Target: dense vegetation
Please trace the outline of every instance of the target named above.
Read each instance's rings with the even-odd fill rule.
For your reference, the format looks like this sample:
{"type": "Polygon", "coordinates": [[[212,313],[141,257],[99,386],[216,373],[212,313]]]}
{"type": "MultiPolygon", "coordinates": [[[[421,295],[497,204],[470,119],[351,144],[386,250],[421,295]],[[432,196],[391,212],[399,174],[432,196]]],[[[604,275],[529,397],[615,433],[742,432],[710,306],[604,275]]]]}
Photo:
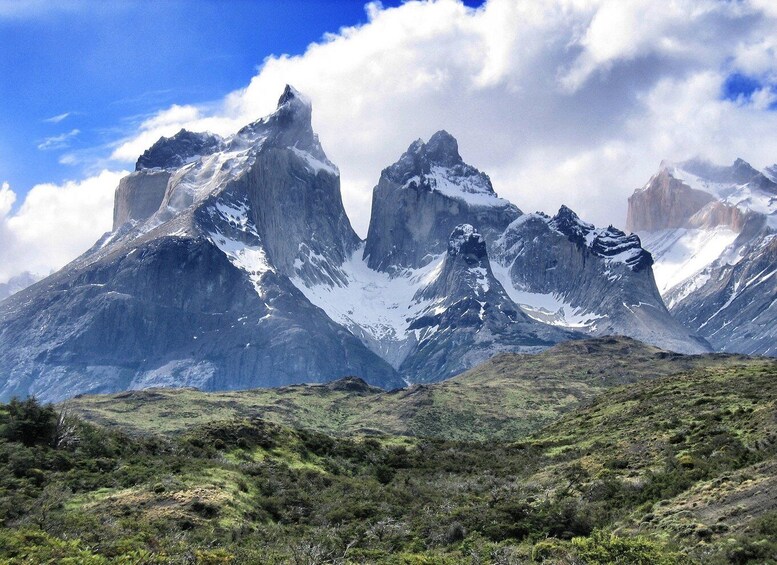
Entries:
{"type": "Polygon", "coordinates": [[[335,437],[251,417],[206,423],[172,434],[137,434],[90,423],[29,399],[0,406],[0,563],[565,563],[777,563],[777,364],[756,360],[636,383],[605,392],[592,402],[520,441],[464,442],[432,437],[369,436],[335,437]]]}

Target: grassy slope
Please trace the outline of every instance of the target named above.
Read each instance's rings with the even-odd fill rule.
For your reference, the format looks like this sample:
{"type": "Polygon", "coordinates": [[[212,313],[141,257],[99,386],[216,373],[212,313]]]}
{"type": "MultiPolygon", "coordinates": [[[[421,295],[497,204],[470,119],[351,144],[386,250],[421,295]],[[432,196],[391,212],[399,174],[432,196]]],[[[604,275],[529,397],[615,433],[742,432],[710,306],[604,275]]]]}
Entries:
{"type": "Polygon", "coordinates": [[[205,393],[190,389],[162,389],[128,392],[104,396],[84,396],[68,402],[74,411],[88,420],[143,432],[177,432],[202,423],[238,417],[261,417],[267,420],[336,435],[385,433],[394,435],[433,436],[462,440],[517,439],[555,420],[559,415],[588,401],[610,387],[643,379],[669,375],[705,366],[725,367],[749,362],[746,357],[723,355],[686,356],[666,352],[627,338],[604,338],[562,344],[537,355],[503,354],[453,379],[435,385],[419,385],[398,391],[386,392],[354,382],[230,392],[205,393]]]}
{"type": "MultiPolygon", "coordinates": [[[[246,562],[334,562],[345,554],[351,563],[523,563],[533,556],[549,563],[608,562],[617,551],[622,563],[777,563],[777,363],[773,360],[717,359],[711,368],[693,367],[701,358],[681,358],[673,363],[692,363],[679,375],[641,381],[607,391],[519,442],[462,443],[444,440],[332,438],[261,421],[206,422],[169,436],[124,438],[120,433],[96,429],[69,452],[28,452],[0,441],[0,507],[7,530],[0,532],[10,550],[22,543],[51,552],[60,539],[78,538],[79,547],[60,550],[60,556],[78,551],[111,559],[132,552],[147,559],[230,563],[229,556],[242,556],[246,562]],[[595,528],[614,529],[630,540],[637,533],[650,539],[623,546],[595,536],[567,542],[571,536],[590,536],[595,528]],[[38,525],[57,538],[19,542],[38,525]]],[[[650,348],[640,348],[631,361],[610,359],[610,371],[596,375],[581,355],[578,367],[542,365],[542,376],[563,382],[570,374],[582,381],[639,377],[640,367],[663,370],[650,348]]],[[[476,371],[457,380],[492,388],[496,378],[513,385],[505,356],[488,364],[491,376],[476,371]]],[[[292,397],[316,404],[301,394],[318,395],[318,387],[295,387],[292,397]]],[[[357,393],[336,390],[324,394],[346,400],[357,393]]],[[[361,403],[383,396],[371,390],[358,397],[361,403]]],[[[168,415],[164,430],[181,430],[168,415]]],[[[327,411],[316,395],[317,410],[327,411]]]]}
{"type": "Polygon", "coordinates": [[[530,479],[551,489],[563,483],[558,478],[575,474],[575,493],[590,497],[600,489],[609,499],[631,498],[639,502],[634,511],[619,517],[618,522],[623,531],[650,532],[683,539],[686,544],[694,545],[746,532],[753,518],[777,511],[777,417],[777,362],[765,359],[738,366],[696,370],[676,376],[641,382],[611,390],[601,395],[591,404],[563,417],[534,436],[533,444],[540,447],[548,465],[530,479]],[[621,485],[612,491],[613,484],[621,485]]]}

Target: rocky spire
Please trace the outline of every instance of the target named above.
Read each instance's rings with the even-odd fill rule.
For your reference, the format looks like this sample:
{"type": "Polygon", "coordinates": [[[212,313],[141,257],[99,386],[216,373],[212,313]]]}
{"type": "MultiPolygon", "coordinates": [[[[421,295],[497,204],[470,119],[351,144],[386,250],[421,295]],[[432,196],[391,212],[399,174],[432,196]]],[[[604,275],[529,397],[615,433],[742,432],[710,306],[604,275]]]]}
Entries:
{"type": "Polygon", "coordinates": [[[383,170],[379,181],[373,192],[373,204],[365,251],[369,266],[374,269],[388,271],[398,268],[416,268],[423,265],[433,257],[446,252],[450,230],[463,223],[478,225],[486,237],[494,240],[521,212],[518,208],[497,196],[487,175],[463,161],[459,153],[457,140],[445,130],[436,132],[426,144],[421,140],[414,141],[397,162],[383,170]]]}

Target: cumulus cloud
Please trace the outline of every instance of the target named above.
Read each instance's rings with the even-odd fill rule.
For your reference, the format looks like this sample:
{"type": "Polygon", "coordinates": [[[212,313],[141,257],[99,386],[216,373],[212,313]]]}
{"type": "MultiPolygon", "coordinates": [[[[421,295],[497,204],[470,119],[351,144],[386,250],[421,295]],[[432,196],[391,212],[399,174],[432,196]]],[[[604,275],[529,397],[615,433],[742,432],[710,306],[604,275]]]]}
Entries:
{"type": "Polygon", "coordinates": [[[13,207],[17,197],[7,182],[3,183],[0,189],[0,281],[4,282],[13,276],[26,271],[41,275],[60,268],[90,247],[100,236],[111,228],[114,189],[125,172],[104,171],[97,175],[78,182],[66,182],[60,185],[42,184],[34,186],[28,193],[18,209],[14,212],[13,207]]]}
{"type": "Polygon", "coordinates": [[[777,12],[768,0],[733,2],[681,0],[658,4],[652,0],[489,0],[480,9],[471,9],[454,0],[411,2],[385,10],[377,2],[368,6],[368,23],[340,30],[309,46],[304,55],[268,57],[246,87],[207,107],[173,105],[142,123],[138,132],[117,144],[112,157],[129,162],[162,135],[171,135],[182,128],[227,134],[271,111],[285,83],[292,83],[314,101],[314,125],[329,156],[340,167],[345,203],[357,231],[366,233],[371,192],[382,168],[396,160],[412,140],[445,128],[458,138],[463,158],[490,174],[498,192],[525,210],[553,211],[564,202],[597,224],[624,224],[626,198],[635,187],[643,185],[664,158],[680,160],[698,155],[729,163],[739,155],[760,168],[777,160],[775,97],[769,83],[777,74],[777,12]],[[765,87],[742,100],[725,100],[720,93],[732,73],[754,74],[765,87]]]}

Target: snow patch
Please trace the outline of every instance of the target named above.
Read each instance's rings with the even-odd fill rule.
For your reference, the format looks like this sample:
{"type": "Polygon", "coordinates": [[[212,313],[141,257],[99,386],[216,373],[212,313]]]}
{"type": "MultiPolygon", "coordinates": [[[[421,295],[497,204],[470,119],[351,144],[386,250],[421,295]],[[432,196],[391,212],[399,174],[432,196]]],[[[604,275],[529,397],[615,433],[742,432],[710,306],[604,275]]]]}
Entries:
{"type": "Polygon", "coordinates": [[[404,359],[409,341],[419,339],[408,328],[410,322],[426,311],[439,305],[434,301],[416,299],[415,295],[418,290],[434,281],[441,272],[444,256],[440,255],[425,266],[416,270],[409,269],[393,275],[370,269],[363,258],[364,244],[363,242],[340,268],[345,277],[346,284],[317,284],[309,286],[299,277],[292,278],[292,283],[314,304],[323,309],[332,320],[345,326],[364,341],[369,347],[383,355],[396,368],[404,359]]]}
{"type": "Polygon", "coordinates": [[[420,177],[416,175],[405,182],[404,187],[408,187],[413,183],[418,184],[422,183],[424,179],[428,182],[431,189],[453,199],[461,200],[471,206],[480,207],[500,207],[509,205],[508,201],[498,197],[480,174],[462,175],[450,168],[437,165],[431,167],[429,173],[420,177]]]}
{"type": "MultiPolygon", "coordinates": [[[[713,229],[689,229],[681,228],[642,233],[639,234],[643,247],[652,253],[654,260],[653,271],[659,291],[663,296],[701,274],[703,270],[722,257],[727,249],[734,243],[738,234],[727,226],[720,226],[713,229]]],[[[695,289],[700,288],[697,283],[683,287],[684,297],[695,289]]]]}
{"type": "Polygon", "coordinates": [[[493,260],[491,264],[492,271],[495,277],[505,290],[511,300],[517,304],[528,316],[535,320],[555,326],[588,331],[594,331],[596,327],[596,321],[607,316],[587,311],[581,308],[576,308],[562,299],[557,293],[535,293],[519,289],[514,286],[509,271],[509,266],[504,266],[493,260]]]}
{"type": "Polygon", "coordinates": [[[339,176],[339,169],[333,164],[327,161],[325,162],[318,159],[311,154],[296,147],[289,148],[308,165],[315,175],[322,171],[326,172],[334,176],[339,176]]]}

